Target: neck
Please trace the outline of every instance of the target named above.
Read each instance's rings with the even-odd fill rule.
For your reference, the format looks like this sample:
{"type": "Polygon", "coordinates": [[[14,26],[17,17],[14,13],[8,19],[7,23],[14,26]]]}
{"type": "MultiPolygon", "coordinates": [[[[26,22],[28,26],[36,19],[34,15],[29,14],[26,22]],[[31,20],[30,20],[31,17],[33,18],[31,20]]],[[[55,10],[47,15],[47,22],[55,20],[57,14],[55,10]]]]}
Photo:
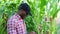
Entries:
{"type": "Polygon", "coordinates": [[[23,19],[24,19],[22,15],[18,12],[17,14],[23,19]]]}

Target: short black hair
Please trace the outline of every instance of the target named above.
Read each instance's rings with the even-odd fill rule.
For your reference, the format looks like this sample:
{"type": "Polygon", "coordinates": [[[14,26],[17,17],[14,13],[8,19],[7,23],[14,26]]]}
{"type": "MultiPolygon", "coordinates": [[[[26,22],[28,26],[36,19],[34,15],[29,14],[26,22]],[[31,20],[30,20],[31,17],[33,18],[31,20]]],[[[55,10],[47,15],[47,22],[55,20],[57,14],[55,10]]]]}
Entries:
{"type": "Polygon", "coordinates": [[[18,8],[18,10],[24,9],[23,10],[27,13],[31,12],[30,11],[30,6],[26,3],[21,3],[18,8]]]}

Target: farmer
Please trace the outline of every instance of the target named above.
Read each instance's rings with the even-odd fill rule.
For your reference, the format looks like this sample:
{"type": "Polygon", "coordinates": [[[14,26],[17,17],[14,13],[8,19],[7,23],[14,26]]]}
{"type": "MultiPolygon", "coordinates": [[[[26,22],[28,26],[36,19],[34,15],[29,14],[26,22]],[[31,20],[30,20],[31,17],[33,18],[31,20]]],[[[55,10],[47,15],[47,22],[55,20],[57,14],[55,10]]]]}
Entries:
{"type": "Polygon", "coordinates": [[[23,19],[26,17],[28,16],[26,15],[31,15],[30,10],[30,8],[28,4],[27,3],[23,3],[19,6],[18,10],[19,11],[12,16],[10,18],[8,21],[7,26],[8,30],[8,34],[26,34],[26,25],[23,19]]]}

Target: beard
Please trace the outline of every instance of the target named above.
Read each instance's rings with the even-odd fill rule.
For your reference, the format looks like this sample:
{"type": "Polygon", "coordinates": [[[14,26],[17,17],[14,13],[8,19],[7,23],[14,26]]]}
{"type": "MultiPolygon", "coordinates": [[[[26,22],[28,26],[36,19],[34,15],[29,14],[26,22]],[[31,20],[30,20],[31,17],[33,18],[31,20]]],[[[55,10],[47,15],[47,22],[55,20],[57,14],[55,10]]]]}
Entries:
{"type": "Polygon", "coordinates": [[[20,15],[23,20],[25,17],[24,15],[20,15]]]}

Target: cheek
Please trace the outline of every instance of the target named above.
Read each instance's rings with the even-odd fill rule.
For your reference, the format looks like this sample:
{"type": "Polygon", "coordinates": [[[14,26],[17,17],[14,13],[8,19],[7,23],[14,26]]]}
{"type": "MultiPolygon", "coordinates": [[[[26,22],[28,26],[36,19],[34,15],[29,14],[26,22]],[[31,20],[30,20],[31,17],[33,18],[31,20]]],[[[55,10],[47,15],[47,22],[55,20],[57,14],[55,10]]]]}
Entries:
{"type": "Polygon", "coordinates": [[[25,17],[26,15],[26,13],[21,14],[25,17]]]}

